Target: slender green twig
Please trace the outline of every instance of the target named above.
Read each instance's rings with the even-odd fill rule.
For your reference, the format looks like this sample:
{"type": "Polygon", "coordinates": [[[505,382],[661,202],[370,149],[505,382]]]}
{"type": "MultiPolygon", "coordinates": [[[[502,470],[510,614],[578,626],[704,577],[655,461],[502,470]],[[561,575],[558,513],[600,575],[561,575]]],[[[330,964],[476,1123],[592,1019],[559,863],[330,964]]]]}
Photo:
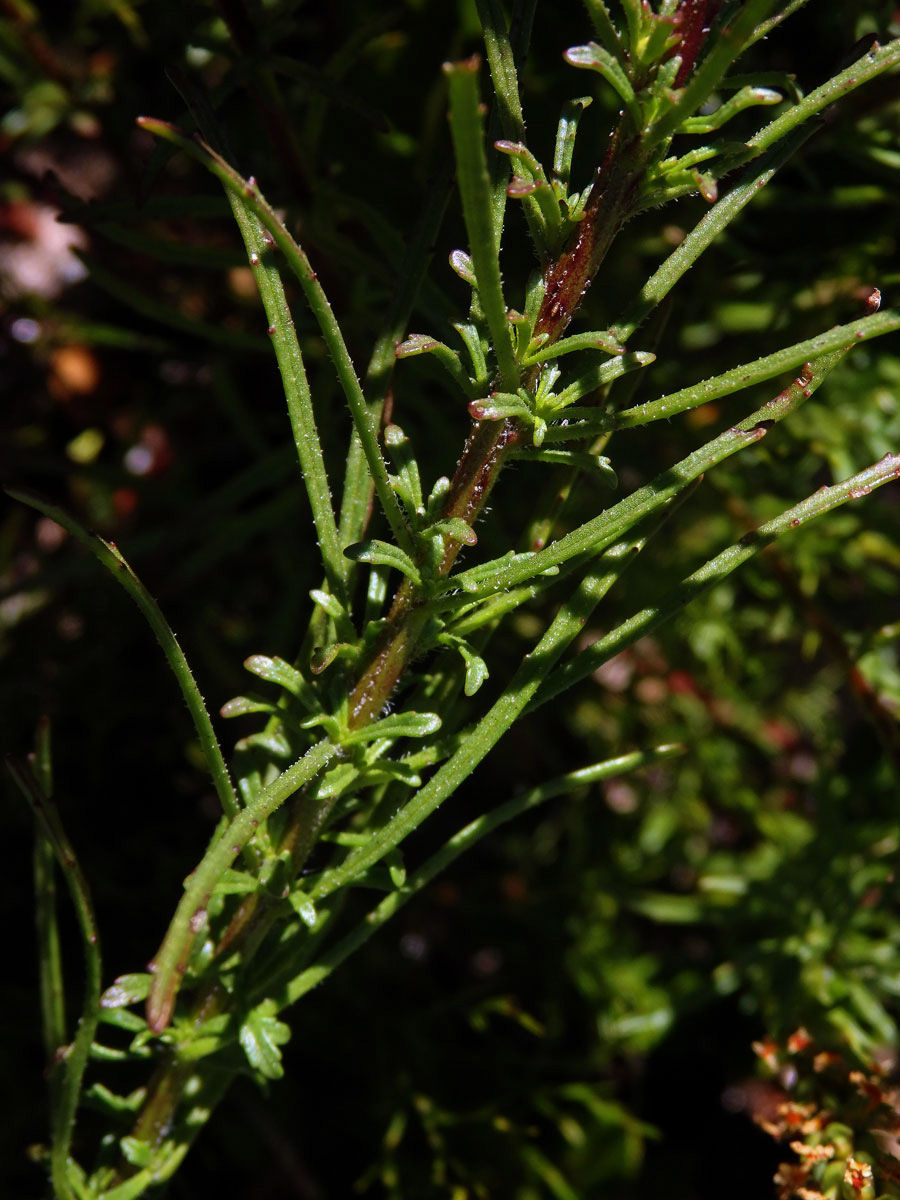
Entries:
{"type": "Polygon", "coordinates": [[[83,1078],[98,1022],[102,969],[99,936],[88,885],[62,823],[55,803],[47,797],[30,765],[10,758],[6,761],[14,779],[31,806],[53,851],[72,899],[81,935],[85,966],[84,1003],[74,1040],[69,1047],[57,1046],[58,1061],[51,1069],[61,1071],[61,1078],[54,1090],[56,1103],[52,1114],[53,1132],[50,1156],[51,1177],[58,1200],[80,1200],[70,1181],[69,1169],[71,1145],[83,1078]]]}
{"type": "MultiPolygon", "coordinates": [[[[48,1062],[64,1043],[66,1034],[65,1003],[58,922],[56,909],[55,856],[53,844],[40,821],[36,821],[34,855],[34,867],[36,902],[35,916],[38,939],[43,1042],[48,1062]]],[[[49,803],[53,794],[53,777],[50,747],[50,727],[48,718],[42,718],[38,726],[32,766],[39,788],[49,803]]]]}

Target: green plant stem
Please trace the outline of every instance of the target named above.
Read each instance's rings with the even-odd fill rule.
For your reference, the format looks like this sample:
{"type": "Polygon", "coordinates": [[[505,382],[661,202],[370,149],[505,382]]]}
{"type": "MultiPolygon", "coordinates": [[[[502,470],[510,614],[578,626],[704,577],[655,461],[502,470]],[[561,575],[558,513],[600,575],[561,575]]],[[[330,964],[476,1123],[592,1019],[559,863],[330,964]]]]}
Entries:
{"type": "Polygon", "coordinates": [[[153,965],[154,977],[147,1003],[147,1022],[150,1029],[158,1033],[169,1024],[192,942],[205,926],[205,910],[217,882],[243,847],[253,836],[258,826],[314,777],[338,752],[338,747],[324,739],[260,792],[230,823],[216,838],[191,876],[153,965]]]}
{"type": "MultiPolygon", "coordinates": [[[[377,717],[388,701],[399,679],[417,652],[419,636],[427,624],[427,615],[422,609],[428,595],[404,580],[395,596],[385,628],[349,697],[349,722],[352,728],[366,724],[377,717]]],[[[452,481],[449,496],[442,513],[443,519],[458,518],[471,525],[476,521],[499,474],[506,452],[518,443],[521,433],[513,421],[493,422],[485,421],[474,425],[452,481]]],[[[449,543],[439,568],[442,574],[449,572],[460,549],[459,543],[449,543]]]]}
{"type": "Polygon", "coordinates": [[[59,931],[56,912],[55,855],[52,843],[40,825],[36,823],[33,857],[33,868],[35,884],[35,920],[39,953],[38,966],[39,970],[43,1044],[48,1063],[65,1041],[65,998],[62,975],[59,931]]]}
{"type": "MultiPolygon", "coordinates": [[[[134,601],[147,621],[160,644],[179,685],[194,724],[205,760],[211,775],[222,809],[226,816],[234,818],[240,810],[240,805],[208,712],[187,660],[159,606],[141,582],[116,546],[85,528],[63,509],[30,492],[9,487],[8,494],[40,512],[67,530],[70,534],[87,547],[112,574],[134,601]]],[[[257,866],[254,855],[250,860],[250,865],[257,866]]]]}
{"type": "Polygon", "coordinates": [[[852,500],[862,498],[876,488],[900,478],[900,454],[888,453],[882,460],[840,483],[822,488],[772,520],[765,523],[695,571],[652,607],[645,608],[583,651],[570,663],[558,669],[541,689],[530,707],[529,712],[551,700],[593,672],[604,663],[682,611],[687,606],[776,539],[852,500]]]}
{"type": "Polygon", "coordinates": [[[81,936],[85,967],[84,1003],[73,1042],[67,1047],[57,1047],[57,1059],[50,1069],[61,1074],[53,1084],[52,1141],[50,1156],[51,1179],[58,1200],[79,1200],[69,1178],[70,1150],[83,1078],[98,1022],[102,977],[102,968],[99,936],[88,885],[61,821],[56,805],[46,794],[30,765],[11,758],[7,760],[8,768],[31,808],[53,850],[58,865],[71,896],[81,936]]]}
{"type": "Polygon", "coordinates": [[[577,225],[572,243],[546,270],[544,298],[535,326],[535,337],[545,334],[545,344],[556,342],[566,330],[613,242],[631,212],[646,165],[641,139],[630,134],[629,125],[623,118],[614,132],[605,158],[594,178],[584,217],[577,225]]]}
{"type": "MultiPolygon", "coordinates": [[[[64,1042],[66,1035],[65,1004],[59,932],[56,907],[55,856],[54,846],[38,819],[35,824],[34,869],[36,903],[35,915],[39,953],[40,992],[42,1012],[42,1029],[45,1054],[49,1063],[64,1042]]],[[[52,802],[53,786],[49,718],[43,717],[37,726],[35,751],[31,764],[38,785],[48,804],[52,802]]]]}

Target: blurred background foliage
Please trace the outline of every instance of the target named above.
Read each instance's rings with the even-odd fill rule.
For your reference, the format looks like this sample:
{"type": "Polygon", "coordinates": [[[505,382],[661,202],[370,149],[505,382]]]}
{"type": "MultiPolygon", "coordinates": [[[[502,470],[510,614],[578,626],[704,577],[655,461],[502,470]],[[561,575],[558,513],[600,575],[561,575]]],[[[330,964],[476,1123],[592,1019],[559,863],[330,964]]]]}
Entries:
{"type": "MultiPolygon", "coordinates": [[[[898,848],[900,493],[889,487],[796,535],[698,602],[676,625],[615,659],[568,697],[516,727],[460,795],[414,838],[408,857],[426,853],[472,816],[545,777],[635,747],[683,740],[687,756],[554,804],[487,840],[402,915],[298,1012],[284,1080],[264,1096],[248,1083],[234,1089],[171,1190],[177,1196],[547,1197],[764,1197],[783,1151],[755,1126],[787,1091],[847,1114],[847,1073],[854,1064],[895,1069],[900,981],[900,926],[894,868],[898,848]],[[833,1080],[810,1066],[814,1052],[843,1056],[833,1080]],[[809,1031],[810,1048],[783,1049],[799,1026],[809,1031]]],[[[166,610],[213,709],[242,688],[246,654],[294,654],[319,575],[278,382],[253,285],[225,202],[210,179],[135,128],[139,113],[189,123],[174,81],[184,72],[207,87],[238,164],[286,214],[322,277],[360,371],[379,332],[405,245],[431,188],[451,189],[441,63],[479,48],[474,4],[409,0],[384,8],[356,0],[186,0],[178,5],[92,0],[61,7],[2,0],[0,142],[8,168],[0,189],[3,478],[43,491],[120,545],[166,610]]],[[[0,636],[3,748],[22,754],[42,713],[54,719],[57,795],[95,891],[108,976],[144,968],[217,810],[166,665],[129,603],[53,524],[8,504],[0,521],[0,636]]],[[[634,342],[659,354],[638,392],[645,400],[855,317],[872,286],[897,305],[900,179],[900,79],[894,74],[852,95],[681,284],[670,310],[634,342]]],[[[807,409],[707,478],[584,633],[595,638],[754,525],[900,445],[900,347],[891,339],[858,348],[807,409]]],[[[45,1136],[30,913],[29,816],[12,790],[4,801],[6,950],[0,1063],[10,1099],[0,1149],[6,1195],[39,1196],[43,1184],[25,1149],[45,1136]]],[[[754,49],[748,67],[807,91],[837,69],[860,37],[900,33],[894,3],[810,4],[754,49]]],[[[584,307],[589,328],[604,328],[704,210],[699,197],[638,218],[620,237],[584,307]]],[[[562,101],[585,90],[560,54],[591,34],[580,5],[538,5],[534,51],[522,83],[531,145],[546,158],[562,101]]],[[[393,408],[433,478],[451,471],[469,420],[425,356],[403,364],[394,379],[393,408]]],[[[627,491],[769,395],[765,390],[615,437],[608,451],[627,491]]],[[[411,329],[441,334],[467,300],[446,256],[464,241],[453,195],[411,329]]],[[[521,465],[504,475],[481,538],[486,555],[520,543],[530,502],[559,481],[521,465]]],[[[312,321],[294,308],[334,473],[350,426],[312,321]]],[[[529,607],[491,647],[492,678],[502,678],[546,622],[545,609],[529,607]]],[[[613,98],[597,92],[575,166],[586,184],[605,144],[613,98]]],[[[523,279],[531,262],[518,213],[510,212],[506,282],[523,279]]],[[[583,484],[563,516],[563,527],[585,519],[605,500],[583,484]]]]}

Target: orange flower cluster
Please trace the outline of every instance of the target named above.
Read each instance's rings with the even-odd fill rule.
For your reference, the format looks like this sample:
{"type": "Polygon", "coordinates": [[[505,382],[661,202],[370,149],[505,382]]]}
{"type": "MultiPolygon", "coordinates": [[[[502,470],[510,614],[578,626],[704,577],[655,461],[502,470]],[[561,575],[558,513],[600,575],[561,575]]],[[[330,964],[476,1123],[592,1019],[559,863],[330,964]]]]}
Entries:
{"type": "Polygon", "coordinates": [[[774,1178],[778,1200],[873,1200],[878,1196],[900,1197],[900,1091],[885,1082],[888,1064],[870,1064],[866,1071],[851,1067],[843,1054],[815,1046],[813,1037],[802,1026],[780,1044],[771,1036],[753,1044],[755,1052],[780,1085],[773,1098],[753,1114],[755,1122],[775,1139],[787,1142],[797,1161],[781,1163],[774,1178]],[[805,1096],[804,1103],[792,1097],[798,1094],[805,1096]]]}

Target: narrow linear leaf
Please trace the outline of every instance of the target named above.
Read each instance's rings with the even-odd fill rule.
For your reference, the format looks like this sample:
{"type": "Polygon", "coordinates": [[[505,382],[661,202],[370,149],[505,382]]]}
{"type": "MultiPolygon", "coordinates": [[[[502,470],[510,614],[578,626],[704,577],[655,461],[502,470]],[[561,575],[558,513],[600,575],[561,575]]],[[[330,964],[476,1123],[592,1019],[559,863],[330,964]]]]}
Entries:
{"type": "Polygon", "coordinates": [[[705,134],[718,129],[739,113],[752,106],[780,104],[782,98],[781,94],[769,88],[762,87],[744,86],[730,100],[722,104],[713,112],[707,116],[688,118],[682,123],[680,132],[690,134],[705,134]]]}
{"type": "MultiPolygon", "coordinates": [[[[215,175],[227,190],[235,215],[251,213],[259,221],[285,256],[285,260],[299,282],[333,360],[378,497],[394,535],[403,546],[412,548],[411,534],[397,500],[389,485],[387,470],[378,445],[374,424],[340,328],[322,287],[306,255],[260,192],[254,180],[245,180],[215,151],[203,143],[193,141],[169,123],[141,116],[137,123],[149,132],[175,144],[215,175]]],[[[263,265],[262,248],[259,252],[259,265],[263,265]]]]}
{"type": "Polygon", "coordinates": [[[552,699],[594,671],[606,661],[682,611],[687,606],[776,539],[852,500],[860,499],[876,488],[900,478],[900,454],[889,454],[879,462],[839,484],[824,487],[772,520],[765,523],[695,571],[652,607],[643,610],[580,653],[572,662],[562,667],[550,677],[530,706],[529,711],[552,699]]]}
{"type": "Polygon", "coordinates": [[[583,69],[589,69],[601,75],[617,93],[623,102],[635,128],[640,129],[642,123],[641,110],[630,81],[619,60],[612,53],[592,41],[586,45],[572,47],[565,51],[564,58],[572,66],[583,69]]]}
{"type": "Polygon", "coordinates": [[[458,354],[440,341],[423,334],[410,334],[396,349],[396,357],[404,359],[430,353],[448,374],[456,386],[466,395],[471,395],[473,391],[473,384],[463,366],[458,354]]]}
{"type": "Polygon", "coordinates": [[[612,382],[628,372],[649,365],[655,361],[656,355],[650,352],[636,351],[617,356],[604,363],[588,368],[552,400],[553,410],[561,409],[575,403],[584,396],[612,382]]]}
{"type": "Polygon", "coordinates": [[[194,723],[202,750],[224,813],[233,817],[239,810],[238,799],[209,715],[186,658],[161,610],[115,545],[90,532],[64,510],[29,492],[17,489],[6,489],[9,495],[35,509],[65,528],[70,534],[87,547],[110,572],[135,602],[147,621],[160,644],[178,683],[194,723]]]}
{"type": "Polygon", "coordinates": [[[582,333],[564,338],[544,348],[540,348],[529,354],[525,360],[526,365],[539,364],[576,351],[596,349],[613,356],[624,353],[624,348],[612,331],[582,333]]]}
{"type": "Polygon", "coordinates": [[[344,734],[341,740],[344,746],[360,744],[380,738],[425,737],[438,731],[441,726],[441,720],[437,713],[420,713],[410,711],[389,716],[371,724],[344,734]]]}
{"type": "Polygon", "coordinates": [[[344,551],[345,556],[353,561],[389,567],[399,570],[416,584],[421,584],[421,574],[413,559],[398,547],[376,539],[370,539],[348,547],[344,551]]]}
{"type": "Polygon", "coordinates": [[[498,257],[499,247],[493,226],[491,188],[484,148],[484,138],[478,93],[479,59],[475,57],[466,61],[443,66],[449,82],[451,131],[457,168],[457,177],[473,266],[478,283],[480,301],[491,335],[502,388],[510,392],[518,385],[519,375],[508,331],[498,257]]]}
{"type": "Polygon", "coordinates": [[[99,1000],[100,1006],[105,1009],[124,1007],[145,999],[148,993],[152,977],[147,973],[135,973],[119,976],[110,987],[105,990],[99,1000]]]}
{"type": "MultiPolygon", "coordinates": [[[[281,658],[262,655],[251,655],[244,662],[245,669],[263,680],[276,683],[302,702],[306,708],[314,708],[317,704],[317,698],[310,684],[303,676],[301,672],[281,658]]],[[[338,603],[334,597],[329,598],[338,603]]]]}
{"type": "Polygon", "coordinates": [[[733,369],[721,375],[611,416],[609,422],[609,429],[622,429],[669,417],[767,380],[804,364],[809,360],[843,347],[849,347],[900,329],[900,311],[886,310],[834,328],[822,334],[733,369]]]}

